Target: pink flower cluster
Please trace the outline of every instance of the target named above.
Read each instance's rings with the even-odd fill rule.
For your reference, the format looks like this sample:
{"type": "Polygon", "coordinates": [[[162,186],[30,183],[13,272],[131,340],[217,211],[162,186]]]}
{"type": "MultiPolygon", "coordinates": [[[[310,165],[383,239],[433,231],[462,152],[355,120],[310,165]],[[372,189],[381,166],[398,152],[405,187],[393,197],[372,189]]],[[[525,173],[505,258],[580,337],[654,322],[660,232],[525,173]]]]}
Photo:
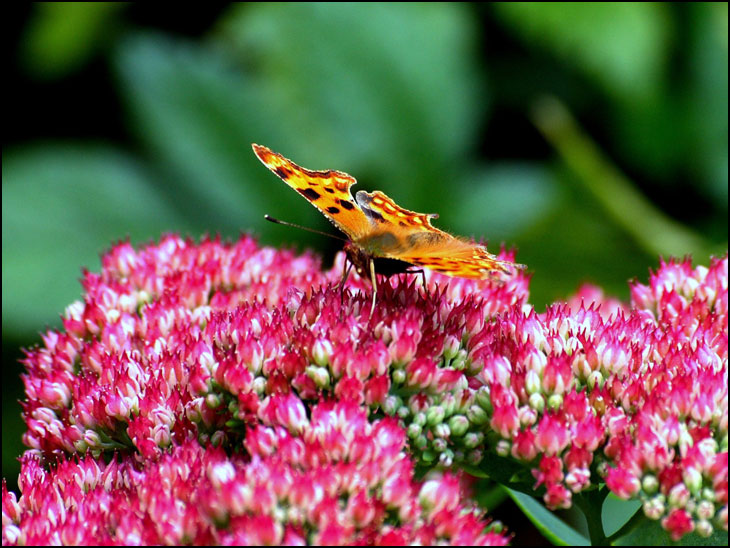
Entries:
{"type": "MultiPolygon", "coordinates": [[[[618,497],[641,499],[646,516],[659,520],[676,540],[694,530],[707,537],[716,529],[727,529],[728,479],[728,257],[713,260],[710,266],[693,269],[689,261],[663,263],[646,286],[633,282],[631,306],[623,307],[611,300],[599,308],[600,300],[575,306],[553,305],[543,314],[513,309],[481,331],[479,360],[485,368],[470,385],[476,389],[475,400],[489,417],[489,428],[500,435],[495,446],[497,453],[529,464],[538,486],[544,486],[546,504],[552,508],[569,508],[573,495],[603,481],[618,497]]],[[[583,288],[583,295],[596,295],[594,288],[583,288]]]]}
{"type": "MultiPolygon", "coordinates": [[[[304,419],[296,436],[283,427],[254,426],[249,429],[245,443],[246,457],[241,450],[228,453],[220,446],[203,448],[196,440],[188,440],[156,459],[113,459],[108,464],[90,455],[74,459],[58,459],[47,471],[36,454],[25,454],[20,482],[23,494],[19,501],[3,487],[3,544],[146,545],[154,544],[275,545],[340,545],[351,544],[390,545],[417,544],[505,545],[508,538],[495,532],[486,532],[481,515],[463,508],[461,488],[456,476],[438,476],[419,485],[413,479],[413,465],[405,450],[405,434],[393,418],[369,422],[366,411],[352,402],[324,402],[313,406],[311,420],[304,419]]],[[[281,408],[302,406],[294,395],[277,394],[274,398],[281,408]]]]}
{"type": "Polygon", "coordinates": [[[463,467],[536,489],[550,508],[567,508],[583,491],[607,485],[617,496],[642,499],[645,515],[660,522],[676,539],[693,530],[705,535],[727,527],[727,256],[694,270],[689,261],[664,263],[646,287],[634,282],[630,306],[603,297],[598,289],[585,287],[569,304],[555,304],[540,315],[528,303],[528,278],[522,271],[502,281],[452,279],[426,271],[424,288],[418,275],[381,279],[372,315],[370,283],[353,275],[341,294],[342,253],[331,270],[323,272],[315,257],[260,247],[248,236],[231,245],[208,239],[198,244],[171,236],[141,249],[119,243],[103,259],[102,274],[84,273],[84,300],[67,308],[63,331],[47,333],[26,358],[24,417],[27,425],[20,500],[3,491],[3,543],[84,541],[94,525],[116,543],[428,543],[503,544],[507,539],[460,501],[455,476],[434,477],[420,486],[413,479],[413,464],[442,469],[463,467]],[[119,456],[105,467],[100,457],[119,456]]]}
{"type": "MultiPolygon", "coordinates": [[[[84,273],[84,301],[69,306],[63,319],[64,330],[45,333],[42,346],[29,351],[26,360],[24,416],[27,426],[24,441],[30,448],[22,459],[20,499],[3,489],[3,544],[81,543],[322,544],[423,544],[504,545],[509,538],[464,500],[456,475],[437,475],[419,484],[413,477],[414,460],[406,450],[406,434],[396,419],[373,415],[360,397],[349,397],[365,379],[364,394],[373,407],[385,399],[390,386],[388,349],[381,340],[367,360],[378,373],[371,375],[359,360],[347,361],[358,346],[351,345],[368,321],[352,334],[340,311],[340,293],[328,287],[340,279],[335,270],[323,274],[315,257],[260,247],[248,236],[231,245],[217,241],[191,242],[172,236],[140,250],[122,242],[104,256],[102,274],[84,273]],[[328,386],[321,365],[333,347],[344,354],[334,360],[345,378],[328,386]],[[324,298],[336,309],[317,333],[305,323],[324,298]]],[[[368,297],[347,295],[348,307],[369,312],[368,297]]],[[[364,287],[361,280],[352,279],[352,287],[364,287]]]]}

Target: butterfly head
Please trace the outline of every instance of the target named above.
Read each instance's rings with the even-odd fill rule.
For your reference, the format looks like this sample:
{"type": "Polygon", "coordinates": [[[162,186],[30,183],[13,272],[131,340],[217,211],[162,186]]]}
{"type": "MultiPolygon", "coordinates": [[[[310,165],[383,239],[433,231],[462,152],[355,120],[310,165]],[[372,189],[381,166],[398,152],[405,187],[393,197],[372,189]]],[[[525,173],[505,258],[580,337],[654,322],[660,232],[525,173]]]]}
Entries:
{"type": "Polygon", "coordinates": [[[362,277],[369,277],[369,262],[371,258],[363,249],[349,241],[345,243],[344,248],[347,258],[352,264],[358,274],[362,277]]]}

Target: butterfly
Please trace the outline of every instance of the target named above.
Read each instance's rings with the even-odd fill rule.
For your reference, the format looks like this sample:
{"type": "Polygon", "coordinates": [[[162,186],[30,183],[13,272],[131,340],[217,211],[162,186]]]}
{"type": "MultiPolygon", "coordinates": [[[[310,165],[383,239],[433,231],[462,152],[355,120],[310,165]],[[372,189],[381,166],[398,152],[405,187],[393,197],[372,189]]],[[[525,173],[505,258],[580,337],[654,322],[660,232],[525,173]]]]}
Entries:
{"type": "Polygon", "coordinates": [[[343,274],[342,288],[352,267],[363,277],[369,277],[373,285],[373,297],[371,313],[374,309],[377,290],[376,273],[387,275],[402,272],[415,272],[424,267],[449,276],[477,279],[491,278],[497,272],[509,273],[526,266],[499,259],[490,253],[484,246],[461,237],[457,237],[433,227],[430,222],[439,215],[418,213],[401,208],[391,198],[379,191],[372,192],[358,191],[353,199],[349,188],[356,184],[356,179],[345,173],[333,170],[315,171],[303,168],[288,159],[264,146],[253,144],[253,150],[264,165],[318,209],[348,238],[344,248],[347,256],[346,270],[343,274]]]}

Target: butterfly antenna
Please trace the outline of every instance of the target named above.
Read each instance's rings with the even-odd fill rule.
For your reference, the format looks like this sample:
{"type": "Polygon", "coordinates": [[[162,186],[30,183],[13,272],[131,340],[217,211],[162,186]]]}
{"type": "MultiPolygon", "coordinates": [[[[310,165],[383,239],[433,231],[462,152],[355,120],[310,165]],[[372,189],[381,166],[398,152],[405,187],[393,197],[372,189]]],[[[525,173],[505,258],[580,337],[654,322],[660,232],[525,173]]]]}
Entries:
{"type": "Polygon", "coordinates": [[[264,217],[266,220],[276,224],[293,227],[307,231],[330,237],[336,239],[347,242],[348,240],[344,238],[328,233],[314,229],[289,222],[280,220],[265,214],[264,217]]]}

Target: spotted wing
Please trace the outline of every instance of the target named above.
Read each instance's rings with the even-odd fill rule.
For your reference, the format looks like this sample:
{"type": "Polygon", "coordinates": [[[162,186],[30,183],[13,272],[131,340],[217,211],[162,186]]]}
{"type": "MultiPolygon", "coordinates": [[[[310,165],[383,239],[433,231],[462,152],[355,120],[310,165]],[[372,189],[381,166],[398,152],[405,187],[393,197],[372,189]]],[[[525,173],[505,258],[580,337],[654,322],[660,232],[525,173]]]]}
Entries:
{"type": "Polygon", "coordinates": [[[430,220],[438,218],[438,214],[422,214],[407,210],[397,205],[390,197],[379,191],[368,193],[364,191],[358,191],[355,199],[365,215],[373,221],[375,225],[383,229],[392,226],[398,227],[402,230],[434,232],[445,234],[431,225],[430,220]]]}
{"type": "Polygon", "coordinates": [[[345,173],[333,170],[321,171],[314,171],[303,168],[279,154],[261,145],[253,144],[253,150],[262,163],[288,185],[298,192],[325,215],[332,223],[353,241],[360,239],[373,230],[374,224],[363,212],[353,198],[350,192],[350,187],[356,183],[356,179],[345,173]]]}
{"type": "Polygon", "coordinates": [[[479,279],[488,278],[496,272],[511,273],[516,269],[524,269],[524,265],[498,259],[495,255],[488,252],[484,246],[448,235],[447,239],[427,245],[417,246],[397,258],[415,265],[421,266],[449,276],[479,279]]]}
{"type": "Polygon", "coordinates": [[[484,246],[461,238],[455,237],[432,226],[430,220],[439,217],[435,214],[425,214],[413,212],[400,207],[390,198],[381,192],[377,191],[371,194],[361,191],[356,194],[356,200],[365,215],[375,223],[375,228],[356,243],[372,255],[396,259],[427,268],[450,276],[481,279],[489,277],[495,271],[510,273],[516,268],[524,268],[524,266],[499,259],[488,252],[484,246]]]}

